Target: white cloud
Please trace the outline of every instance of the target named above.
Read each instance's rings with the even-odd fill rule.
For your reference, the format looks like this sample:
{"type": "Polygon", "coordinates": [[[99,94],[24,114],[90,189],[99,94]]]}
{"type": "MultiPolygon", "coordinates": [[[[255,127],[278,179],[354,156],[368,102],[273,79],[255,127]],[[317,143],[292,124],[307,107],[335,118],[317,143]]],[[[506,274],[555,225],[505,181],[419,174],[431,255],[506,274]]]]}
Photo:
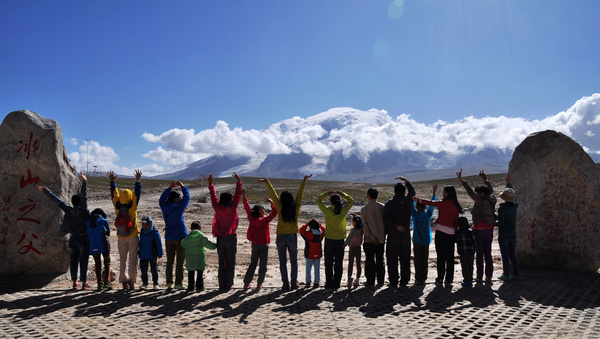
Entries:
{"type": "Polygon", "coordinates": [[[76,138],[72,138],[71,137],[70,142],[73,146],[77,146],[78,144],[78,140],[76,138]]]}
{"type": "Polygon", "coordinates": [[[489,148],[511,151],[533,132],[545,130],[554,130],[567,134],[579,142],[592,153],[600,152],[598,141],[591,137],[600,133],[600,93],[577,101],[570,109],[540,120],[531,120],[501,116],[477,118],[471,116],[454,122],[440,121],[427,125],[419,122],[405,114],[394,117],[384,110],[361,111],[347,107],[337,108],[305,118],[295,117],[278,122],[263,130],[235,128],[231,129],[225,121],[218,121],[214,128],[197,132],[193,129],[173,129],[158,135],[143,133],[145,141],[164,144],[143,155],[148,158],[171,167],[180,167],[212,155],[250,156],[252,165],[243,165],[240,169],[253,170],[269,154],[287,154],[300,151],[312,156],[314,168],[322,168],[330,155],[341,152],[345,158],[354,155],[365,162],[373,152],[382,152],[387,150],[408,151],[447,152],[451,157],[467,152],[476,152],[489,148]]]}
{"type": "Polygon", "coordinates": [[[79,151],[73,152],[69,156],[70,160],[73,162],[79,171],[86,171],[89,167],[90,172],[94,171],[94,166],[97,171],[101,173],[111,170],[116,170],[122,168],[115,163],[119,160],[119,157],[115,151],[110,147],[106,146],[101,146],[98,142],[86,140],[79,148],[79,151]]]}

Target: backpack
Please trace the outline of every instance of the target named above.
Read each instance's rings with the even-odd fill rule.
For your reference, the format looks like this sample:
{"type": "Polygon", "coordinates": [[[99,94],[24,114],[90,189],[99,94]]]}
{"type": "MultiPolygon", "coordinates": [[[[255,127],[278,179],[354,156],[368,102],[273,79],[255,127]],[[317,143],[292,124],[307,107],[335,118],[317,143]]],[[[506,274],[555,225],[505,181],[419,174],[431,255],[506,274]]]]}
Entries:
{"type": "Polygon", "coordinates": [[[117,235],[121,237],[126,237],[132,234],[133,229],[133,225],[129,218],[129,209],[132,205],[132,203],[127,204],[120,204],[118,213],[115,220],[115,224],[117,231],[117,235]]]}

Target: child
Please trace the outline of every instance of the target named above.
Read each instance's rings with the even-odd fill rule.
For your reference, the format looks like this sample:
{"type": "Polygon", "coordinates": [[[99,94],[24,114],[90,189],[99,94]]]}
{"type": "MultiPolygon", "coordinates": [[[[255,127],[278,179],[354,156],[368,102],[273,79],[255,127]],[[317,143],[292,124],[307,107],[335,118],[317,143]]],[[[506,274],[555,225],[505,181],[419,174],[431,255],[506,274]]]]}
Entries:
{"type": "Polygon", "coordinates": [[[204,285],[203,274],[206,265],[205,248],[216,250],[217,245],[209,240],[201,231],[201,224],[196,221],[191,224],[191,233],[186,236],[181,242],[182,247],[185,248],[186,258],[185,262],[188,273],[188,291],[193,291],[195,287],[195,291],[201,291],[205,289],[204,285]],[[198,271],[197,280],[195,278],[196,271],[198,271]]]}
{"type": "Polygon", "coordinates": [[[244,277],[244,289],[249,289],[258,262],[260,257],[260,264],[257,283],[257,289],[261,289],[267,271],[268,249],[270,241],[269,224],[277,214],[273,201],[270,198],[266,200],[271,203],[271,213],[265,217],[265,209],[260,205],[255,205],[251,210],[246,195],[246,190],[242,189],[241,193],[243,198],[243,205],[248,217],[249,223],[247,234],[247,238],[252,244],[251,261],[244,277]]]}
{"type": "Polygon", "coordinates": [[[299,231],[305,242],[304,254],[306,259],[306,287],[309,287],[311,283],[311,270],[314,266],[314,288],[319,287],[320,279],[320,260],[322,256],[322,241],[325,236],[325,227],[320,224],[317,220],[311,219],[308,223],[302,226],[299,231]]]}
{"type": "Polygon", "coordinates": [[[470,227],[468,220],[464,217],[460,217],[458,220],[458,228],[456,231],[456,238],[458,254],[459,254],[463,278],[462,286],[471,286],[473,279],[473,266],[475,250],[475,241],[473,231],[470,227]]]}
{"type": "Polygon", "coordinates": [[[103,289],[112,289],[112,285],[110,282],[110,244],[109,240],[110,232],[110,228],[104,210],[97,208],[91,212],[91,216],[88,222],[87,229],[90,245],[90,255],[92,255],[94,259],[96,276],[98,285],[97,290],[99,291],[103,289]],[[102,275],[102,260],[101,255],[104,259],[105,272],[102,275]]]}
{"type": "Polygon", "coordinates": [[[515,254],[516,242],[516,217],[518,205],[515,201],[515,193],[512,187],[511,180],[512,176],[509,173],[506,177],[506,189],[500,194],[500,198],[506,202],[499,204],[498,215],[498,221],[495,225],[499,227],[498,236],[498,240],[500,248],[503,266],[503,273],[498,279],[503,280],[518,279],[518,262],[515,254]],[[513,270],[513,274],[509,276],[510,264],[512,264],[513,270]]]}
{"type": "Polygon", "coordinates": [[[148,286],[148,265],[150,265],[152,276],[154,289],[156,290],[159,288],[158,277],[158,258],[163,257],[163,251],[160,234],[157,229],[153,227],[153,220],[148,214],[142,218],[142,229],[140,233],[139,251],[141,276],[142,280],[142,289],[146,289],[148,286]]]}
{"type": "MultiPolygon", "coordinates": [[[[428,275],[428,267],[429,247],[432,237],[430,222],[435,207],[433,205],[428,207],[422,203],[414,202],[411,212],[413,227],[413,235],[412,239],[413,243],[415,273],[415,285],[424,285],[428,275]]],[[[433,188],[432,201],[437,201],[436,193],[437,189],[437,184],[433,184],[433,188]]]]}
{"type": "Polygon", "coordinates": [[[349,246],[348,277],[348,287],[349,289],[352,285],[357,286],[359,285],[359,281],[361,274],[361,246],[363,242],[363,238],[362,221],[360,216],[354,215],[351,222],[353,227],[350,231],[345,241],[345,245],[349,246]],[[356,260],[356,270],[357,274],[355,280],[352,279],[354,260],[356,260]]]}

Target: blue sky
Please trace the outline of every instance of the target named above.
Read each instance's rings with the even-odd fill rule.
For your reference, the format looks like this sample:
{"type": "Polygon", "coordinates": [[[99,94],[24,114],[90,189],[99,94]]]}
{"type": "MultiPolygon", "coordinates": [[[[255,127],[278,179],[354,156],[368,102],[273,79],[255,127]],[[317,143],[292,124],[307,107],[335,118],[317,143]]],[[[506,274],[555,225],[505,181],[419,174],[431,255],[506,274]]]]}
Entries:
{"type": "Polygon", "coordinates": [[[304,118],[338,107],[385,110],[393,118],[407,113],[415,121],[429,125],[439,120],[454,122],[465,118],[506,117],[537,121],[569,109],[576,101],[600,91],[599,1],[342,1],[39,1],[1,0],[0,5],[0,118],[14,110],[30,109],[61,124],[68,153],[81,152],[87,138],[95,143],[97,162],[125,170],[141,167],[152,173],[167,171],[195,158],[149,157],[149,153],[157,150],[156,142],[162,142],[162,151],[182,151],[162,140],[151,141],[145,135],[159,136],[171,131],[194,129],[192,134],[215,129],[219,120],[244,131],[268,129],[273,123],[296,116],[304,118]]]}

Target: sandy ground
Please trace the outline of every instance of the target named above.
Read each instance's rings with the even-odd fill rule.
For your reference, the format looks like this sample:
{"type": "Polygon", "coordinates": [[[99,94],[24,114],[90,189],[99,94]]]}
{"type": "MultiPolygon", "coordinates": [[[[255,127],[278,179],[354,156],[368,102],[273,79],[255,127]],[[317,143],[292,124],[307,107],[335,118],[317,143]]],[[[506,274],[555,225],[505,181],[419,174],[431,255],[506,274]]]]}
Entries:
{"type": "MultiPolygon", "coordinates": [[[[212,241],[217,242],[211,233],[211,227],[214,214],[211,204],[207,202],[208,192],[206,188],[190,189],[191,196],[190,202],[184,214],[185,221],[189,232],[189,225],[194,221],[199,221],[203,226],[202,230],[212,241]]],[[[243,285],[243,278],[250,262],[251,252],[251,244],[246,238],[248,219],[240,201],[238,212],[240,218],[237,232],[238,240],[234,286],[240,289],[243,285]]],[[[113,224],[114,220],[114,210],[109,199],[89,200],[89,209],[101,208],[108,214],[108,219],[111,224],[111,254],[112,270],[118,278],[119,264],[116,231],[113,224]]],[[[154,221],[154,225],[160,232],[164,244],[164,223],[158,203],[159,193],[142,195],[138,209],[138,219],[145,215],[150,215],[154,221]]],[[[268,268],[263,287],[281,287],[281,277],[279,271],[279,262],[275,245],[275,239],[276,221],[270,225],[271,243],[269,247],[268,268]]],[[[207,250],[207,268],[204,273],[206,289],[218,288],[218,282],[217,278],[218,268],[216,251],[207,250]]],[[[305,201],[298,221],[303,224],[314,217],[323,222],[322,214],[314,203],[305,201]]],[[[305,261],[303,257],[304,241],[298,235],[298,282],[302,286],[305,281],[305,261]]],[[[66,272],[45,286],[44,289],[71,289],[70,273],[66,272]]],[[[428,283],[432,283],[436,277],[436,255],[433,241],[430,247],[428,283]]],[[[501,259],[497,241],[494,240],[492,251],[494,259],[494,277],[501,275],[501,259]]],[[[166,254],[159,261],[159,283],[161,288],[165,288],[166,254]]],[[[455,258],[455,284],[459,284],[462,278],[457,254],[455,258]]],[[[93,271],[93,258],[90,257],[88,279],[95,287],[96,277],[93,271]]],[[[342,286],[347,285],[347,248],[346,250],[342,286]]],[[[321,260],[321,284],[324,284],[324,262],[321,260]]],[[[228,189],[233,189],[233,185],[217,186],[217,191],[228,189]]],[[[362,258],[362,275],[359,282],[364,283],[364,252],[362,258]]],[[[410,267],[412,273],[410,285],[414,284],[414,267],[410,267]]],[[[137,288],[142,284],[138,267],[137,288]]],[[[353,206],[351,212],[358,212],[362,206],[353,206]]],[[[257,268],[252,286],[256,286],[257,268]]],[[[184,284],[187,284],[187,270],[184,274],[184,284]]],[[[115,288],[121,288],[120,284],[114,284],[115,288]]],[[[349,231],[351,226],[348,221],[347,230],[349,231]]],[[[464,215],[470,218],[470,212],[464,215]]],[[[435,211],[434,218],[438,215],[435,211]]]]}

